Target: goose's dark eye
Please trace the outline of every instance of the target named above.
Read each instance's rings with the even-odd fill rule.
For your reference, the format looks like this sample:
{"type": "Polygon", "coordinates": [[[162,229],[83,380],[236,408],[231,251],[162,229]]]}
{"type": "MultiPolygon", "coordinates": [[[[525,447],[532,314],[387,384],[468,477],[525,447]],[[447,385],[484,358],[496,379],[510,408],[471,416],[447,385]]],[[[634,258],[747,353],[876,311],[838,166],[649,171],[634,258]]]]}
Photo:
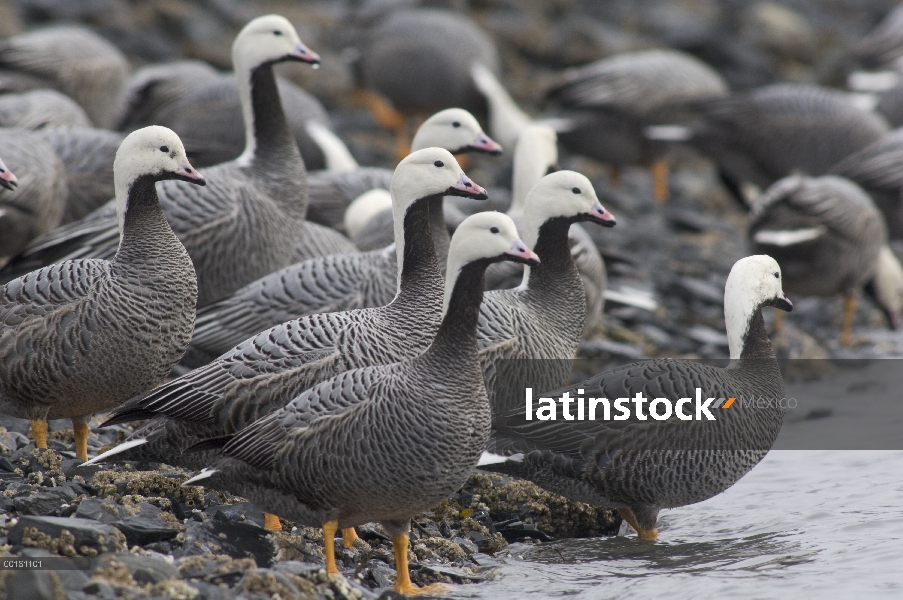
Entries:
{"type": "Polygon", "coordinates": [[[575,187],[570,191],[575,194],[580,194],[581,192],[580,188],[576,187],[575,187]]]}
{"type": "Polygon", "coordinates": [[[454,128],[458,128],[461,127],[461,123],[458,121],[454,121],[452,124],[452,125],[454,128]]]}
{"type": "Polygon", "coordinates": [[[496,234],[500,231],[498,227],[493,226],[493,227],[490,228],[490,232],[494,234],[496,234]]]}
{"type": "Polygon", "coordinates": [[[773,274],[776,279],[778,279],[780,278],[780,274],[778,272],[776,272],[774,273],[773,274]]]}
{"type": "Polygon", "coordinates": [[[282,34],[283,33],[279,30],[275,30],[271,33],[276,36],[281,36],[282,34]]]}
{"type": "Polygon", "coordinates": [[[440,168],[444,167],[444,162],[440,160],[436,160],[433,164],[437,167],[440,168]]]}
{"type": "Polygon", "coordinates": [[[158,149],[162,152],[167,153],[169,152],[169,148],[166,146],[162,146],[158,149]]]}

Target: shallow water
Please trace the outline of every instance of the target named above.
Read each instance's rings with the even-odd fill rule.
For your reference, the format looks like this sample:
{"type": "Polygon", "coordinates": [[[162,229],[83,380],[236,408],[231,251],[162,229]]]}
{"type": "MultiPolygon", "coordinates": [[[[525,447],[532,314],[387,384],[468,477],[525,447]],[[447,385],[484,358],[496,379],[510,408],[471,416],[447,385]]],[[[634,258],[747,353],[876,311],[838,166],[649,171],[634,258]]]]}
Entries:
{"type": "Polygon", "coordinates": [[[579,598],[858,598],[871,597],[903,598],[903,451],[807,450],[774,450],[752,471],[728,491],[703,503],[662,512],[659,520],[660,542],[639,542],[633,532],[620,537],[562,541],[534,546],[514,544],[492,580],[478,585],[458,586],[451,597],[499,599],[560,597],[579,598]]]}

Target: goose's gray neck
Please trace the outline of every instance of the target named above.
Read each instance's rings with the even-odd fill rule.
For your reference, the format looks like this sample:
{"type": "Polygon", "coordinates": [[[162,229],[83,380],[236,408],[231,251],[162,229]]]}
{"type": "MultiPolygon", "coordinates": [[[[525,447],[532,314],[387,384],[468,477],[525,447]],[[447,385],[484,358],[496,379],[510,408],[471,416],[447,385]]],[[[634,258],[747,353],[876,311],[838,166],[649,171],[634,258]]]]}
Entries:
{"type": "Polygon", "coordinates": [[[403,226],[404,244],[399,283],[399,292],[393,304],[409,302],[426,294],[432,295],[438,298],[442,298],[443,281],[436,255],[430,225],[430,207],[435,197],[428,197],[414,202],[405,213],[403,226]]]}
{"type": "Polygon", "coordinates": [[[115,258],[116,262],[122,264],[152,264],[171,257],[176,258],[180,253],[181,243],[172,230],[159,203],[155,186],[156,178],[145,176],[134,181],[129,187],[120,245],[115,258]]]}
{"type": "Polygon", "coordinates": [[[535,296],[545,296],[550,295],[560,301],[567,297],[585,297],[581,279],[571,253],[568,241],[568,233],[573,220],[565,217],[557,217],[546,221],[540,228],[534,250],[541,262],[538,266],[528,267],[527,282],[528,294],[535,296]]]}
{"type": "Polygon", "coordinates": [[[281,101],[272,63],[267,63],[252,69],[250,77],[250,97],[252,110],[254,147],[252,162],[263,161],[269,163],[277,163],[296,160],[301,161],[300,153],[290,131],[281,101]]]}
{"type": "Polygon", "coordinates": [[[741,361],[748,359],[751,361],[776,361],[776,357],[763,318],[760,307],[755,310],[751,316],[746,334],[743,339],[743,346],[740,357],[741,361]]]}
{"type": "Polygon", "coordinates": [[[430,229],[432,234],[435,251],[441,274],[445,275],[450,244],[450,237],[444,215],[444,196],[435,196],[429,200],[429,215],[430,229]]]}
{"type": "Polygon", "coordinates": [[[445,365],[476,360],[477,340],[476,331],[485,284],[484,278],[486,269],[494,260],[484,259],[469,263],[462,268],[454,284],[448,306],[437,333],[427,353],[432,358],[439,358],[445,365]]]}

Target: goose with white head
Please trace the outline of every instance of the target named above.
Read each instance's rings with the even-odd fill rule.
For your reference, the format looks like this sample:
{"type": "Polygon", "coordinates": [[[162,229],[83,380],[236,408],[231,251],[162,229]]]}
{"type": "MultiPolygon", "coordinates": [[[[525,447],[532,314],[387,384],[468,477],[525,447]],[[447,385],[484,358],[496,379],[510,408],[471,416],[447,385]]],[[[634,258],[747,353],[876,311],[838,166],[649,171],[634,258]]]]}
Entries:
{"type": "Polygon", "coordinates": [[[555,389],[567,381],[587,317],[586,295],[580,273],[569,246],[569,236],[574,224],[584,222],[606,227],[613,227],[617,221],[601,204],[590,181],[582,174],[566,170],[553,173],[540,179],[526,197],[522,229],[525,242],[534,248],[542,261],[539,267],[523,269],[522,284],[518,288],[488,291],[482,309],[485,324],[479,328],[480,358],[488,391],[495,411],[512,408],[519,400],[511,397],[524,369],[531,373],[531,381],[538,390],[555,389]]]}
{"type": "Polygon", "coordinates": [[[489,435],[490,408],[477,359],[476,331],[486,265],[504,259],[536,265],[539,259],[519,238],[514,223],[502,213],[486,212],[468,217],[457,230],[451,242],[442,321],[429,347],[413,358],[387,365],[350,370],[309,389],[280,410],[254,423],[227,442],[221,459],[185,485],[198,484],[242,494],[263,509],[282,514],[300,524],[323,527],[327,573],[338,573],[333,545],[336,530],[375,521],[381,523],[394,542],[397,574],[394,590],[402,593],[439,592],[440,587],[418,588],[411,583],[407,567],[408,533],[412,516],[441,502],[462,485],[476,464],[489,435]]]}
{"type": "MultiPolygon", "coordinates": [[[[528,194],[545,175],[558,169],[557,134],[548,124],[534,123],[522,127],[514,153],[514,164],[512,186],[512,203],[507,213],[522,230],[523,218],[528,194]]],[[[607,279],[604,261],[593,239],[581,225],[574,223],[568,233],[568,244],[582,281],[586,299],[586,313],[584,332],[590,331],[601,320],[607,279]]],[[[524,269],[518,264],[507,262],[494,265],[486,272],[486,288],[492,290],[514,288],[521,284],[524,269]]]]}
{"type": "Polygon", "coordinates": [[[176,179],[203,186],[206,180],[189,164],[179,138],[168,128],[150,127],[131,133],[122,143],[114,163],[116,201],[120,216],[121,243],[113,260],[70,260],[31,273],[0,288],[0,412],[31,419],[37,447],[47,448],[47,419],[72,418],[75,428],[77,457],[87,459],[88,418],[96,412],[108,410],[160,383],[182,356],[190,340],[193,327],[197,289],[192,261],[170,227],[157,198],[156,183],[176,179]]]}
{"type": "MultiPolygon", "coordinates": [[[[199,311],[195,336],[184,363],[195,368],[206,363],[263,330],[306,315],[383,306],[396,296],[399,267],[396,250],[387,245],[378,250],[363,253],[327,256],[297,263],[256,280],[225,299],[199,311]]],[[[433,116],[422,125],[413,142],[418,152],[433,143],[450,152],[499,152],[501,147],[485,135],[473,115],[459,109],[449,109],[433,116]]],[[[435,194],[428,202],[430,227],[436,255],[442,272],[445,267],[449,236],[441,212],[443,195],[435,194]]],[[[395,229],[392,223],[401,224],[400,207],[395,205],[383,225],[388,228],[390,243],[394,241],[395,229]]],[[[405,197],[396,194],[393,202],[390,193],[389,206],[405,197]]],[[[393,180],[387,187],[398,184],[393,180]]]]}
{"type": "MultiPolygon", "coordinates": [[[[293,26],[282,16],[269,15],[254,19],[243,28],[233,44],[233,58],[247,136],[245,150],[238,159],[205,169],[210,185],[202,189],[176,182],[161,183],[158,190],[160,201],[174,230],[190,254],[197,270],[199,293],[198,305],[203,306],[227,296],[247,283],[303,258],[354,249],[351,242],[336,232],[306,222],[307,196],[306,169],[288,127],[278,92],[273,68],[276,63],[287,61],[318,62],[318,57],[301,42],[293,26]]],[[[118,242],[115,212],[112,205],[98,209],[99,215],[90,215],[39,240],[20,258],[21,268],[38,263],[56,262],[62,258],[113,258],[118,242]]],[[[15,270],[7,270],[8,276],[17,274],[15,270]]]]}
{"type": "Polygon", "coordinates": [[[739,260],[732,268],[725,287],[724,310],[731,361],[726,369],[687,360],[659,359],[629,364],[579,383],[541,394],[556,400],[549,419],[528,418],[523,403],[518,409],[493,415],[493,434],[487,447],[493,456],[482,468],[524,477],[553,492],[598,506],[616,508],[642,539],[656,540],[658,511],[701,502],[727,489],[753,468],[769,451],[780,430],[784,414],[784,383],[760,310],[767,305],[790,311],[793,307],[782,291],[780,266],[768,255],[756,255],[739,260]],[[590,416],[583,418],[587,398],[634,401],[639,396],[647,401],[662,398],[672,401],[671,410],[658,405],[652,420],[653,405],[628,412],[626,420],[612,420],[601,404],[592,404],[590,416]],[[729,398],[766,399],[766,408],[734,402],[729,398]],[[573,399],[578,417],[561,401],[564,396],[573,399]],[[699,407],[707,407],[711,420],[699,407]],[[720,398],[727,402],[713,404],[720,398]]]}

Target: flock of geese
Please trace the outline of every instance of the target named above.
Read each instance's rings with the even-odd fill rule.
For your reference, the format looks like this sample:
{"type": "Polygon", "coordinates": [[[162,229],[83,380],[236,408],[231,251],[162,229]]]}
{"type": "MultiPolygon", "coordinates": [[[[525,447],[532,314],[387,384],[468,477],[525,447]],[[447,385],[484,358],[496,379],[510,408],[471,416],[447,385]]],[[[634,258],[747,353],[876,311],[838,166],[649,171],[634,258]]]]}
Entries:
{"type": "Polygon", "coordinates": [[[733,95],[717,72],[688,55],[666,49],[622,55],[565,72],[549,95],[557,107],[554,117],[535,121],[518,108],[499,82],[500,60],[492,41],[465,16],[443,11],[404,8],[373,29],[361,65],[364,101],[380,122],[395,129],[400,160],[394,171],[359,166],[331,128],[325,111],[310,95],[274,74],[273,65],[285,61],[320,62],[284,17],[256,17],[241,30],[232,47],[234,75],[224,75],[197,61],[145,67],[130,75],[119,51],[89,31],[67,26],[27,33],[0,44],[0,110],[0,255],[5,263],[0,298],[0,412],[31,420],[36,447],[47,448],[47,420],[72,419],[78,458],[87,459],[88,421],[94,413],[113,411],[105,424],[146,421],[122,444],[89,461],[143,460],[202,470],[189,482],[242,495],[267,512],[267,528],[280,527],[277,515],[324,530],[328,573],[337,573],[333,541],[338,530],[350,545],[356,525],[378,521],[393,538],[400,593],[417,593],[406,568],[409,520],[455,493],[475,467],[515,474],[570,498],[617,509],[643,539],[656,539],[658,511],[705,500],[732,485],[762,459],[779,433],[783,408],[732,412],[717,422],[569,420],[560,406],[552,420],[526,420],[521,400],[525,385],[556,397],[692,397],[697,387],[716,397],[783,397],[783,383],[761,312],[763,307],[793,308],[783,291],[848,298],[843,341],[848,344],[854,301],[861,288],[870,291],[896,328],[903,305],[903,272],[887,241],[903,234],[900,164],[903,139],[881,115],[855,107],[847,93],[799,85],[778,85],[733,95]],[[687,143],[714,159],[728,188],[751,207],[749,236],[755,255],[737,261],[727,280],[724,302],[731,366],[723,369],[677,359],[632,364],[564,388],[583,331],[600,318],[606,280],[603,260],[583,225],[615,226],[585,175],[556,168],[559,144],[612,165],[648,164],[658,198],[668,197],[667,147],[687,143]],[[507,214],[491,211],[468,215],[454,197],[485,201],[488,193],[465,174],[454,155],[500,152],[514,147],[512,203],[507,214]],[[404,115],[436,109],[409,142],[404,115]],[[490,137],[470,113],[487,104],[490,137]]]}

